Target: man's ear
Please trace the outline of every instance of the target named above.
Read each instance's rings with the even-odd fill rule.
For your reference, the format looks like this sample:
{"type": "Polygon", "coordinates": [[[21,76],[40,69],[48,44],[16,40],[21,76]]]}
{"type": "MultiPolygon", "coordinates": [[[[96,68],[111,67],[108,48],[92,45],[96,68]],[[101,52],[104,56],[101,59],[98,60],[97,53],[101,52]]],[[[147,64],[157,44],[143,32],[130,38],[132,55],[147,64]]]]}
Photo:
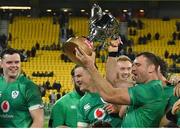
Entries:
{"type": "Polygon", "coordinates": [[[73,76],[71,79],[72,85],[76,84],[75,83],[73,76]]]}
{"type": "Polygon", "coordinates": [[[162,67],[158,66],[158,72],[161,72],[160,68],[162,67]]]}
{"type": "MultiPolygon", "coordinates": [[[[149,65],[148,68],[148,72],[151,73],[155,71],[155,65],[149,65]]],[[[160,67],[159,68],[160,70],[160,67]]]]}
{"type": "Polygon", "coordinates": [[[2,68],[2,59],[0,59],[0,68],[2,68]]]}
{"type": "Polygon", "coordinates": [[[160,68],[162,67],[158,66],[158,67],[157,71],[159,76],[161,73],[161,69],[160,68]]]}

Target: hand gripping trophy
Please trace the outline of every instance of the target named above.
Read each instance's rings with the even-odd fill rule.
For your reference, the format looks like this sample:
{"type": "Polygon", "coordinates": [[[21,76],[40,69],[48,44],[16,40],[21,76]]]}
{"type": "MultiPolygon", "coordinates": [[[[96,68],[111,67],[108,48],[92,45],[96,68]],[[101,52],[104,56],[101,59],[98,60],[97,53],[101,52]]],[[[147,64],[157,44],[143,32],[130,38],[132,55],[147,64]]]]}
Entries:
{"type": "Polygon", "coordinates": [[[109,13],[102,12],[102,11],[101,7],[96,4],[94,4],[91,10],[90,27],[90,33],[88,37],[89,38],[81,37],[75,37],[69,38],[63,46],[63,51],[74,63],[79,64],[81,65],[79,60],[76,57],[75,52],[75,48],[77,47],[81,47],[86,53],[87,54],[91,56],[93,51],[93,41],[100,42],[104,45],[103,46],[107,44],[107,42],[111,39],[117,39],[119,36],[120,31],[119,28],[119,23],[115,18],[114,16],[113,16],[109,13]]]}

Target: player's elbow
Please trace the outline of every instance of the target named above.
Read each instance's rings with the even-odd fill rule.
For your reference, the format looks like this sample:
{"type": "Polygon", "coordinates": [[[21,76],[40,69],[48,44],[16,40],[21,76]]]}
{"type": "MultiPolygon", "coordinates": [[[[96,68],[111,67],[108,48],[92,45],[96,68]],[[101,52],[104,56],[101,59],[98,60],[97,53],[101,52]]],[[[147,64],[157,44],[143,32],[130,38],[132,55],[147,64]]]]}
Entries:
{"type": "Polygon", "coordinates": [[[33,122],[31,126],[33,128],[42,128],[44,123],[44,113],[43,109],[37,109],[33,111],[31,111],[31,114],[33,122]]]}
{"type": "Polygon", "coordinates": [[[39,128],[42,128],[44,123],[44,115],[42,113],[41,117],[39,117],[35,120],[37,124],[38,129],[39,128]]]}
{"type": "Polygon", "coordinates": [[[43,128],[44,119],[40,117],[41,118],[35,119],[34,118],[31,128],[43,128]]]}

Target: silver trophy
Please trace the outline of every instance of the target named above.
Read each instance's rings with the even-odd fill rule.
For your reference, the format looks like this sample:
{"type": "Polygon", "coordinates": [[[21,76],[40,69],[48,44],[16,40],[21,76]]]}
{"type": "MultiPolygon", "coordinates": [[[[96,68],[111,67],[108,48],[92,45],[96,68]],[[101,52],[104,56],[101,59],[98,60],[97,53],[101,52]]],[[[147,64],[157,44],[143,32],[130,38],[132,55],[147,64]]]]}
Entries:
{"type": "Polygon", "coordinates": [[[83,49],[88,55],[92,55],[93,49],[93,42],[99,42],[103,44],[104,47],[111,39],[116,39],[119,37],[120,31],[119,23],[114,16],[113,16],[109,13],[102,12],[102,9],[96,4],[94,4],[91,10],[90,26],[89,31],[90,29],[90,33],[88,37],[87,38],[83,37],[72,37],[66,41],[66,42],[63,46],[63,51],[71,60],[77,64],[80,64],[80,61],[76,58],[75,51],[75,47],[79,47],[83,49]]]}
{"type": "Polygon", "coordinates": [[[90,31],[89,40],[92,41],[96,41],[100,42],[105,43],[106,40],[109,39],[117,39],[119,37],[120,31],[119,23],[114,16],[109,13],[102,12],[102,10],[100,6],[96,4],[94,4],[91,10],[90,27],[90,31]]]}

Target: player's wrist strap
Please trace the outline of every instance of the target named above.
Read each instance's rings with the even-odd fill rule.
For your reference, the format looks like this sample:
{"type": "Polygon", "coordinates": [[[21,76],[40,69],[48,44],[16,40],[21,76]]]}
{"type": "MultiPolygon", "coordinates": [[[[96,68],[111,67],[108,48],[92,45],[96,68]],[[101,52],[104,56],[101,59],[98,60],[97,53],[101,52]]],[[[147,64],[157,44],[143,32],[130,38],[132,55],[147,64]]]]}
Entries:
{"type": "Polygon", "coordinates": [[[118,52],[109,52],[109,55],[107,56],[112,57],[117,57],[118,56],[118,52]]]}

